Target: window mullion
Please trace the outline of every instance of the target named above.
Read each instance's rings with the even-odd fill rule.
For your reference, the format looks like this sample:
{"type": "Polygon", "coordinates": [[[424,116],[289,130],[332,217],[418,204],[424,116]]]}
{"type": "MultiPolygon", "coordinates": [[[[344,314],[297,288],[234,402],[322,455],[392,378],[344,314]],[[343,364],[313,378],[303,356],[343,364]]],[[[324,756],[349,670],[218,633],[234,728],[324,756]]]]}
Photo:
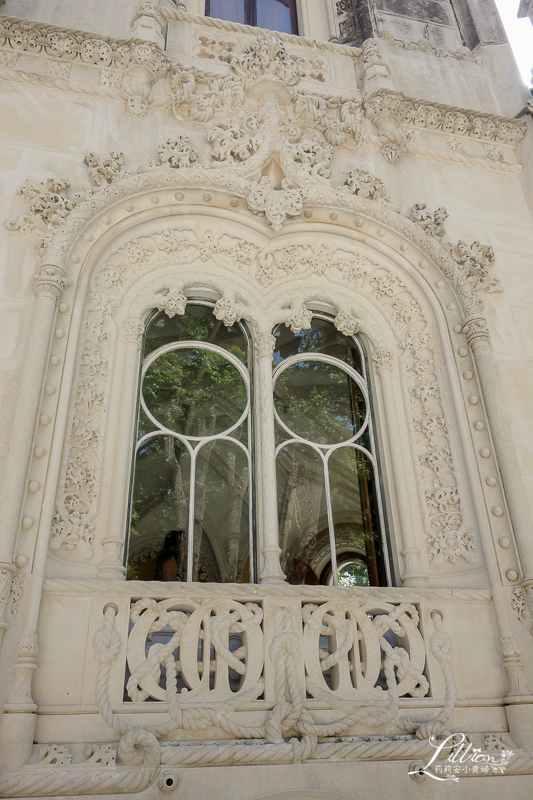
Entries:
{"type": "Polygon", "coordinates": [[[272,364],[274,348],[277,339],[269,333],[257,335],[254,342],[256,357],[256,375],[258,395],[258,406],[257,423],[258,431],[256,455],[260,466],[260,479],[259,492],[261,496],[261,550],[263,557],[261,583],[273,582],[277,583],[285,580],[280,563],[280,553],[278,529],[278,516],[276,482],[275,443],[272,364]]]}

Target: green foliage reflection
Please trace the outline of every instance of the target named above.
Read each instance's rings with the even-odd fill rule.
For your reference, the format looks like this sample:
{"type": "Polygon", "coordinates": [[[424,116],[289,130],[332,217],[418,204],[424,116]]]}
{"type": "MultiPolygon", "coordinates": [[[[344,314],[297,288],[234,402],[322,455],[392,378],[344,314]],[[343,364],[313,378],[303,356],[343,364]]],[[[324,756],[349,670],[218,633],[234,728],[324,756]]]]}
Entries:
{"type": "Polygon", "coordinates": [[[235,366],[220,354],[197,348],[192,347],[163,353],[147,370],[143,384],[143,395],[148,409],[163,426],[180,433],[193,436],[218,434],[226,430],[237,421],[243,412],[247,401],[247,391],[243,379],[235,366]]]}

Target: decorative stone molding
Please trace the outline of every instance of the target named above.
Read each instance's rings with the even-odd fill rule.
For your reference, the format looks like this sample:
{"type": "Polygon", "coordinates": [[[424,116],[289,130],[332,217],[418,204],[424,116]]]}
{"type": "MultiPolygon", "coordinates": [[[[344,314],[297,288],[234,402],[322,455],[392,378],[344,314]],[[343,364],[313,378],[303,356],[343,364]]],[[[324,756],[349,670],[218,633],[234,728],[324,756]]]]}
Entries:
{"type": "Polygon", "coordinates": [[[449,135],[454,134],[476,139],[511,145],[517,144],[525,135],[524,123],[515,119],[500,117],[423,100],[409,98],[401,93],[387,89],[381,89],[364,99],[363,105],[365,116],[375,124],[385,117],[396,120],[400,124],[440,131],[449,135]]]}
{"type": "Polygon", "coordinates": [[[390,205],[391,209],[400,210],[390,204],[390,199],[386,193],[385,185],[381,179],[377,178],[369,172],[357,168],[351,171],[345,180],[341,190],[350,192],[357,196],[373,200],[382,201],[390,205]]]}
{"type": "Polygon", "coordinates": [[[140,347],[144,333],[144,325],[140,320],[134,319],[128,319],[123,323],[122,328],[125,342],[135,344],[140,347]]]}
{"type": "Polygon", "coordinates": [[[272,360],[275,346],[276,344],[276,338],[270,334],[260,334],[254,338],[254,348],[259,357],[266,357],[272,360]]]}
{"type": "Polygon", "coordinates": [[[93,185],[100,186],[113,183],[124,176],[124,154],[120,152],[111,152],[107,157],[101,157],[91,152],[86,155],[83,163],[87,165],[89,177],[93,185]]]}
{"type": "Polygon", "coordinates": [[[521,653],[515,638],[511,637],[505,637],[500,639],[501,650],[503,659],[503,666],[507,673],[509,684],[508,698],[512,698],[524,696],[529,696],[529,691],[524,679],[524,665],[521,659],[521,653]]]}
{"type": "Polygon", "coordinates": [[[366,72],[373,67],[381,67],[381,74],[388,76],[390,76],[390,70],[380,51],[378,42],[375,38],[365,39],[362,45],[361,76],[364,78],[366,72]]]}
{"type": "Polygon", "coordinates": [[[226,327],[230,327],[242,318],[243,313],[243,309],[236,303],[234,298],[229,296],[225,296],[216,301],[213,312],[216,319],[222,321],[226,327]]]}
{"type": "Polygon", "coordinates": [[[39,270],[36,277],[35,288],[36,295],[47,294],[56,300],[61,297],[63,290],[68,284],[64,271],[59,267],[51,265],[44,265],[39,270]]]}
{"type": "Polygon", "coordinates": [[[526,609],[526,602],[525,598],[524,593],[521,587],[514,587],[511,591],[511,604],[513,611],[514,611],[519,622],[524,622],[526,609]]]}
{"type": "Polygon", "coordinates": [[[222,122],[210,130],[207,137],[211,148],[211,156],[215,166],[225,166],[236,163],[241,163],[248,160],[260,148],[260,140],[256,137],[252,137],[245,131],[231,122],[222,122]]]}
{"type": "Polygon", "coordinates": [[[285,85],[290,86],[297,84],[302,76],[302,71],[298,62],[288,54],[283,41],[275,35],[268,31],[263,31],[254,42],[244,48],[241,54],[235,55],[231,60],[230,65],[237,75],[244,77],[246,81],[252,81],[265,75],[271,75],[281,80],[285,85]]]}
{"type": "Polygon", "coordinates": [[[464,324],[463,331],[472,350],[475,350],[478,345],[491,341],[486,319],[480,316],[476,317],[470,318],[464,324]]]}
{"type": "Polygon", "coordinates": [[[48,230],[57,228],[74,207],[74,203],[66,197],[66,192],[70,187],[69,181],[50,178],[41,182],[29,177],[16,194],[22,198],[23,202],[28,203],[31,216],[20,216],[16,219],[5,224],[8,229],[22,233],[28,233],[34,230],[43,233],[48,230]]]}
{"type": "Polygon", "coordinates": [[[385,40],[388,45],[413,51],[418,51],[442,57],[452,58],[464,61],[475,63],[478,65],[483,65],[483,59],[479,56],[474,56],[470,50],[466,47],[461,47],[454,51],[449,51],[443,48],[435,47],[426,39],[421,40],[415,43],[409,41],[396,39],[390,31],[381,30],[378,35],[381,39],[385,40]]]}
{"type": "Polygon", "coordinates": [[[291,306],[286,319],[285,325],[290,328],[293,333],[300,333],[302,330],[311,328],[313,312],[304,305],[296,301],[291,306]]]}
{"type": "Polygon", "coordinates": [[[269,178],[264,176],[251,190],[247,198],[248,208],[256,214],[265,215],[271,227],[276,232],[280,230],[287,216],[297,216],[303,211],[303,191],[292,187],[292,183],[287,179],[282,180],[280,189],[272,188],[269,178]]]}
{"type": "Polygon", "coordinates": [[[360,329],[360,323],[350,312],[344,311],[339,311],[334,319],[334,324],[337,330],[346,336],[354,336],[360,329]]]}
{"type": "Polygon", "coordinates": [[[446,232],[444,228],[444,223],[448,216],[446,209],[442,206],[432,212],[427,208],[426,204],[421,203],[413,206],[411,210],[410,219],[417,224],[428,234],[440,240],[445,236],[446,232]]]}
{"type": "MultiPolygon", "coordinates": [[[[193,44],[193,52],[200,58],[218,61],[232,65],[233,58],[241,58],[240,42],[238,37],[233,38],[224,34],[220,35],[212,34],[211,36],[197,35],[197,44],[193,44]]],[[[300,77],[327,83],[331,80],[331,72],[326,68],[330,65],[326,56],[307,58],[293,54],[288,55],[296,65],[300,77]]],[[[282,41],[278,38],[282,45],[282,41]]]]}
{"type": "MultiPolygon", "coordinates": [[[[150,237],[142,236],[132,240],[115,253],[106,258],[92,280],[85,327],[89,340],[80,345],[85,355],[81,357],[82,373],[89,368],[94,372],[82,381],[74,403],[73,434],[69,447],[73,448],[58,501],[57,514],[51,537],[51,547],[79,548],[86,558],[92,558],[92,519],[96,513],[94,477],[98,470],[104,421],[101,417],[100,396],[107,391],[102,383],[103,374],[94,362],[100,359],[106,364],[105,375],[111,368],[108,339],[112,332],[112,318],[121,294],[140,271],[153,269],[157,262],[189,263],[198,258],[203,261],[213,258],[221,266],[251,272],[256,264],[255,280],[264,285],[297,272],[329,272],[334,279],[356,287],[384,306],[403,343],[406,353],[406,376],[413,399],[413,450],[419,454],[417,465],[421,481],[421,508],[431,532],[428,546],[435,568],[447,560],[456,561],[460,554],[469,563],[473,562],[473,539],[463,522],[457,503],[448,504],[446,513],[427,506],[425,492],[435,491],[435,477],[446,475],[447,486],[456,486],[447,431],[440,404],[440,390],[435,372],[431,338],[420,325],[425,325],[419,304],[394,275],[353,250],[302,245],[261,249],[249,241],[239,239],[224,232],[175,227],[166,229],[150,237]],[[82,386],[89,376],[92,382],[88,394],[82,386]],[[86,417],[86,408],[92,408],[90,417],[86,417]]],[[[372,201],[349,194],[348,199],[367,204],[369,208],[383,208],[383,214],[420,233],[422,243],[433,241],[432,249],[440,246],[411,222],[389,210],[385,203],[372,201]]],[[[168,170],[176,178],[188,170],[168,170]]]]}
{"type": "Polygon", "coordinates": [[[166,55],[154,44],[137,40],[128,40],[114,39],[89,33],[62,28],[39,22],[27,21],[4,16],[0,18],[0,47],[16,52],[26,52],[34,55],[41,54],[69,62],[126,70],[136,66],[147,67],[156,77],[161,77],[167,73],[169,61],[166,55]]]}
{"type": "MultiPolygon", "coordinates": [[[[227,31],[232,31],[245,36],[252,34],[257,36],[265,33],[265,29],[210,17],[194,15],[178,8],[166,8],[161,8],[161,14],[165,20],[176,20],[187,23],[192,23],[206,28],[227,31]]],[[[345,55],[355,60],[362,54],[360,49],[329,42],[306,38],[302,36],[279,32],[275,32],[276,37],[292,46],[305,47],[345,55]]]]}
{"type": "Polygon", "coordinates": [[[184,315],[186,310],[187,298],[185,294],[180,290],[171,289],[158,301],[156,306],[159,311],[164,311],[169,318],[171,318],[177,315],[184,315]]]}
{"type": "Polygon", "coordinates": [[[372,360],[376,365],[378,373],[383,369],[391,369],[393,365],[394,361],[394,357],[393,353],[389,350],[384,349],[380,349],[373,352],[372,356],[372,360]]]}
{"type": "MultiPolygon", "coordinates": [[[[23,572],[17,571],[13,576],[10,592],[11,612],[13,616],[17,616],[19,609],[19,605],[22,598],[25,576],[23,572]]],[[[0,617],[2,613],[0,609],[0,617]]]]}

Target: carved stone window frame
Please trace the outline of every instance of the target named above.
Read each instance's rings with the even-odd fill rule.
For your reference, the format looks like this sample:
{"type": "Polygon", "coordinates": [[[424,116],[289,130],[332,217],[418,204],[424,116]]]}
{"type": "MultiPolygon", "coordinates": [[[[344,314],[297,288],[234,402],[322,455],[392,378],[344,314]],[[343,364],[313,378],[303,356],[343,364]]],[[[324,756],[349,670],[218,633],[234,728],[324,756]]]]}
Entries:
{"type": "MultiPolygon", "coordinates": [[[[405,384],[402,389],[402,376],[396,366],[402,358],[402,351],[413,352],[420,351],[420,343],[416,336],[402,339],[394,331],[391,321],[386,322],[389,329],[388,341],[383,339],[384,319],[376,317],[376,310],[365,309],[357,300],[361,300],[361,287],[357,286],[342,297],[339,293],[337,286],[328,289],[315,287],[297,293],[293,290],[282,294],[277,316],[271,317],[267,326],[262,304],[255,298],[245,297],[242,282],[234,281],[235,274],[226,267],[217,266],[211,273],[194,273],[194,277],[178,265],[162,284],[163,273],[151,271],[149,276],[141,275],[138,283],[143,287],[138,296],[133,297],[131,288],[113,311],[115,327],[127,323],[123,333],[124,339],[117,351],[116,363],[123,366],[131,358],[131,375],[138,375],[138,359],[139,337],[143,327],[144,316],[160,303],[164,302],[165,293],[178,288],[182,289],[187,284],[186,291],[197,297],[200,291],[204,296],[207,286],[213,299],[219,300],[238,295],[246,300],[238,304],[241,315],[249,321],[256,337],[269,335],[274,324],[287,321],[299,306],[307,304],[308,308],[319,307],[325,303],[340,317],[356,310],[360,329],[366,336],[377,374],[375,380],[379,419],[386,419],[383,384],[389,384],[394,400],[391,407],[408,406],[411,400],[405,397],[405,384]],[[256,303],[255,313],[251,308],[256,303]],[[133,356],[125,355],[130,350],[133,356]],[[347,304],[351,312],[346,311],[347,304]],[[390,378],[385,377],[388,371],[390,378]]],[[[406,531],[414,527],[424,531],[423,510],[420,518],[413,520],[405,502],[401,512],[402,498],[411,496],[411,507],[417,506],[413,504],[412,487],[417,486],[419,506],[424,502],[428,490],[423,487],[413,468],[413,457],[405,457],[413,448],[413,437],[417,435],[404,424],[398,425],[397,418],[387,422],[387,428],[398,430],[398,437],[383,437],[381,445],[388,473],[403,473],[405,482],[402,489],[398,484],[387,488],[389,512],[392,521],[391,529],[404,531],[404,541],[400,544],[398,538],[392,548],[395,558],[401,550],[406,568],[402,580],[427,585],[426,570],[420,566],[421,538],[405,541],[406,531]],[[392,466],[391,441],[397,438],[396,469],[392,466]]],[[[109,499],[104,498],[102,506],[109,509],[97,521],[98,528],[104,527],[109,534],[100,541],[104,550],[98,573],[100,577],[118,577],[122,572],[121,560],[118,555],[123,543],[123,531],[125,512],[120,503],[111,506],[109,499]]],[[[405,301],[399,302],[391,288],[394,283],[399,287],[407,285],[401,279],[401,269],[394,274],[389,267],[381,266],[383,259],[374,253],[375,261],[366,256],[365,266],[371,265],[373,271],[364,278],[374,302],[388,301],[390,295],[396,304],[395,308],[390,308],[390,313],[402,316],[413,312],[413,307],[406,308],[405,301]]],[[[272,536],[263,536],[263,580],[282,580],[278,565],[268,566],[269,559],[273,558],[275,563],[277,545],[272,536]]],[[[125,390],[125,376],[119,379],[115,375],[109,409],[109,420],[117,419],[117,392],[131,398],[131,390],[125,390]]],[[[345,248],[340,253],[344,256],[341,269],[357,284],[357,253],[353,250],[353,264],[348,263],[350,259],[345,238],[340,236],[337,243],[345,248]]],[[[204,254],[199,258],[207,257],[205,247],[213,249],[212,232],[207,226],[207,219],[203,224],[203,234],[198,227],[197,250],[204,254]]],[[[124,487],[127,483],[125,468],[114,465],[112,469],[107,466],[109,459],[104,458],[104,473],[111,475],[122,475],[120,482],[124,487]]],[[[249,266],[254,282],[265,278],[260,256],[249,266]]],[[[133,410],[129,407],[118,415],[123,420],[130,417],[133,426],[133,410]]],[[[131,241],[144,239],[149,249],[149,237],[139,228],[138,235],[131,241]]],[[[320,277],[323,268],[321,263],[315,269],[320,277]]],[[[419,300],[427,305],[427,301],[421,292],[419,300]]],[[[147,256],[137,253],[140,263],[147,256]]],[[[103,256],[107,271],[109,276],[109,263],[103,256]]],[[[191,235],[184,225],[183,236],[191,235]]],[[[111,485],[103,478],[102,483],[104,487],[111,485]]],[[[294,245],[288,245],[286,251],[294,250],[294,245]]],[[[254,236],[250,230],[248,243],[254,236]]],[[[420,303],[415,302],[416,308],[421,309],[420,303]]],[[[336,263],[334,258],[330,259],[332,266],[336,263]]],[[[126,438],[130,443],[131,431],[126,438]]],[[[91,324],[87,318],[85,325],[91,324]]],[[[93,566],[90,573],[96,572],[93,566]]],[[[115,440],[113,447],[118,448],[115,440]]],[[[55,568],[53,574],[58,575],[55,568]]],[[[264,517],[264,511],[259,515],[264,517]]]]}

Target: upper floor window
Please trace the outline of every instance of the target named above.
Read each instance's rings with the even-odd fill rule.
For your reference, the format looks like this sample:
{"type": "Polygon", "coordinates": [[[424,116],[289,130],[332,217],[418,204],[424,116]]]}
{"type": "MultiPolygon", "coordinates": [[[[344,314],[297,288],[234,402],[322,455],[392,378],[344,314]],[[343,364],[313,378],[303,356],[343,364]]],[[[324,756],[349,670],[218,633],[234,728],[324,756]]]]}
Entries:
{"type": "Polygon", "coordinates": [[[296,7],[296,0],[206,0],[205,15],[211,17],[268,29],[279,32],[298,34],[296,7]]]}

